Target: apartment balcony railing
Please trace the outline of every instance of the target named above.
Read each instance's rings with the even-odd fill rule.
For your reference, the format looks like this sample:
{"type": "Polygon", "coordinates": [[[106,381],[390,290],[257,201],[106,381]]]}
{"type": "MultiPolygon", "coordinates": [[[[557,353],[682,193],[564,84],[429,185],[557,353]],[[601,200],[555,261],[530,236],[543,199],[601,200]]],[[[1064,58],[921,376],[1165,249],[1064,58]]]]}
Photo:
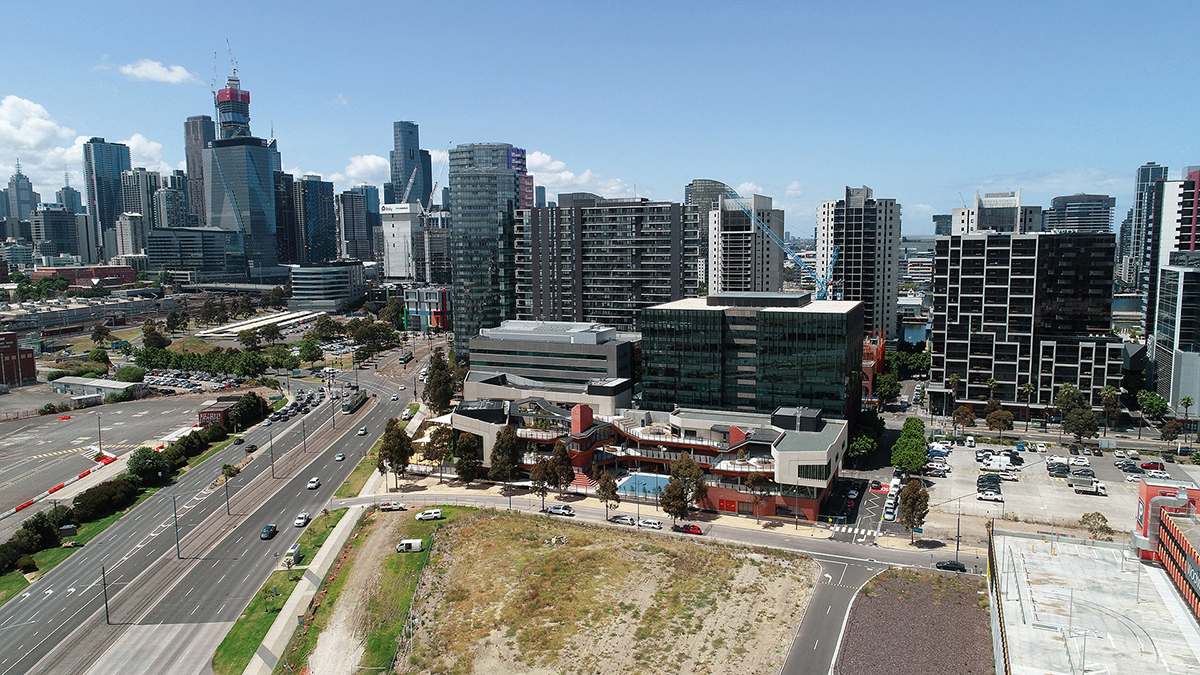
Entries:
{"type": "Polygon", "coordinates": [[[611,423],[627,435],[636,440],[653,443],[674,443],[708,447],[719,449],[726,449],[729,445],[722,441],[715,441],[694,437],[682,437],[669,433],[650,431],[650,427],[635,426],[633,422],[623,417],[616,417],[595,415],[596,419],[611,423]]]}
{"type": "Polygon", "coordinates": [[[523,427],[516,430],[516,434],[519,438],[537,440],[555,440],[566,435],[566,431],[545,430],[541,429],[523,427]]]}

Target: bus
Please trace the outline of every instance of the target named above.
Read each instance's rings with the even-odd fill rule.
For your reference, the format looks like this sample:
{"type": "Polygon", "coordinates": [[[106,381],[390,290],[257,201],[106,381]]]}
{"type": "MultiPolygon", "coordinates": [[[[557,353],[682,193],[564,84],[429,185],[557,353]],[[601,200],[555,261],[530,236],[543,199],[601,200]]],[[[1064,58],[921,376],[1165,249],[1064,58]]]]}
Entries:
{"type": "Polygon", "coordinates": [[[342,413],[346,415],[354,414],[369,398],[369,394],[365,391],[360,391],[352,397],[344,397],[342,404],[342,413]]]}

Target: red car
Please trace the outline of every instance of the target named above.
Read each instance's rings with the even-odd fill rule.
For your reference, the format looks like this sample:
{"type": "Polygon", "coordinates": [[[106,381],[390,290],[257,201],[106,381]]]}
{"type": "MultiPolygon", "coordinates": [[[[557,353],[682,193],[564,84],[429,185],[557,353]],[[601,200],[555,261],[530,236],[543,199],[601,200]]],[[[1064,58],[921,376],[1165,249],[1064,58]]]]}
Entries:
{"type": "Polygon", "coordinates": [[[676,525],[674,528],[675,531],[689,534],[694,534],[699,535],[703,534],[701,529],[698,525],[691,524],[685,525],[676,525]]]}
{"type": "Polygon", "coordinates": [[[1146,463],[1141,464],[1141,468],[1145,470],[1165,470],[1165,466],[1163,463],[1156,461],[1144,462],[1146,463]]]}

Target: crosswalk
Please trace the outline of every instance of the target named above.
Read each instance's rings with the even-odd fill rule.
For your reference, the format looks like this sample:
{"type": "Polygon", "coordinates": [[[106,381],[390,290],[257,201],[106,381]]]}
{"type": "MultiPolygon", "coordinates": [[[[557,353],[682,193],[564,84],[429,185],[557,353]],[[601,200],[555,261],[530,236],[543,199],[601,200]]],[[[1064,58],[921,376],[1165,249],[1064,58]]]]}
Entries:
{"type": "Polygon", "coordinates": [[[857,537],[861,535],[876,535],[878,534],[876,530],[858,527],[853,527],[846,525],[840,525],[829,528],[836,534],[839,533],[845,533],[857,537]]]}
{"type": "MultiPolygon", "coordinates": [[[[30,456],[25,459],[37,459],[72,454],[77,454],[93,448],[95,446],[83,446],[74,448],[50,452],[30,456]]],[[[129,449],[139,447],[133,444],[104,444],[104,449],[129,449]]]]}

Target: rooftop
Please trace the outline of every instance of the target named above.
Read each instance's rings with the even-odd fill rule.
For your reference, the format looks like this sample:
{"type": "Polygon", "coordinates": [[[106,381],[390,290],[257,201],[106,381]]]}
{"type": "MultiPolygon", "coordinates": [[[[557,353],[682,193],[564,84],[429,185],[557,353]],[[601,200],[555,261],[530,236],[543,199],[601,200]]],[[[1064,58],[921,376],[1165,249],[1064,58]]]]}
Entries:
{"type": "Polygon", "coordinates": [[[603,344],[617,339],[615,328],[592,322],[566,322],[515,320],[504,320],[499,327],[480,329],[480,338],[513,341],[534,341],[579,344],[603,344]]]}
{"type": "Polygon", "coordinates": [[[97,387],[126,389],[137,386],[143,386],[142,382],[124,382],[94,378],[86,378],[70,376],[66,376],[52,381],[51,384],[58,383],[97,387]]]}
{"type": "MultiPolygon", "coordinates": [[[[658,305],[649,309],[658,310],[722,311],[728,309],[754,309],[773,312],[821,313],[845,314],[861,303],[854,301],[835,301],[831,300],[813,301],[801,306],[781,306],[767,303],[757,304],[736,301],[726,304],[722,304],[713,300],[721,298],[726,294],[697,298],[687,298],[658,305]]],[[[769,295],[800,295],[798,294],[765,294],[769,295]]]]}

